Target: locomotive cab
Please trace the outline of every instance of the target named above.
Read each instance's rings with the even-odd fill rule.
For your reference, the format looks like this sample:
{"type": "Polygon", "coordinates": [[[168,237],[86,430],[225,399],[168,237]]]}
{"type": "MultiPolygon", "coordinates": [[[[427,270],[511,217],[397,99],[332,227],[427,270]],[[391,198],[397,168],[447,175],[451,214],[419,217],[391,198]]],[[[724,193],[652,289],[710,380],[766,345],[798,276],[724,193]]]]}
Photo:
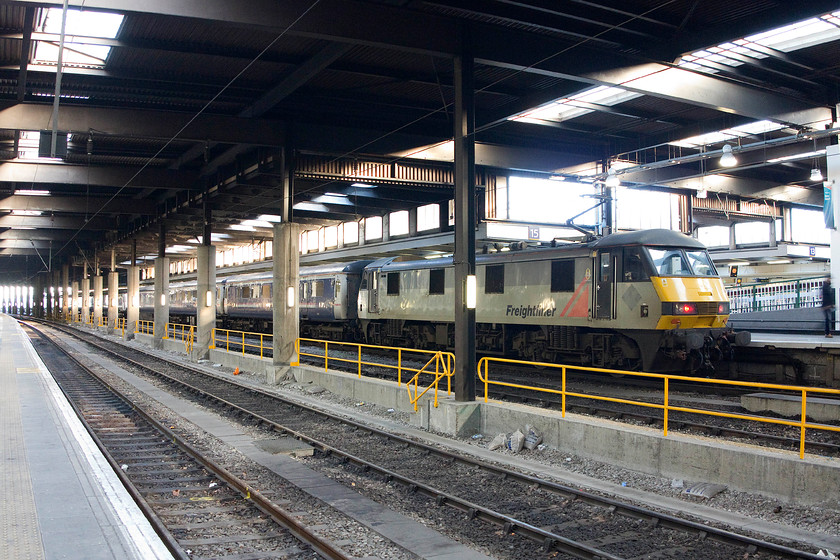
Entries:
{"type": "Polygon", "coordinates": [[[656,370],[686,369],[693,371],[713,369],[713,361],[732,358],[732,345],[750,344],[749,332],[734,333],[726,326],[730,309],[724,286],[705,247],[694,239],[667,230],[652,230],[608,237],[610,247],[600,248],[594,255],[598,275],[594,286],[593,319],[597,322],[604,319],[612,319],[624,324],[625,328],[633,329],[632,323],[642,330],[635,337],[643,354],[647,354],[645,364],[656,370]]]}

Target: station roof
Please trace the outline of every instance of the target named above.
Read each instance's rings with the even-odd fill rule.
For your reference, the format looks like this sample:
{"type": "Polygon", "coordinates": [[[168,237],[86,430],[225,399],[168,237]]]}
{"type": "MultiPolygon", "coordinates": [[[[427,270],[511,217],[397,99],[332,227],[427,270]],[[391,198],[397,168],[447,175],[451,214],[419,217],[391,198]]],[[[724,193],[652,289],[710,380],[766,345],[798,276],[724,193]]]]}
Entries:
{"type": "Polygon", "coordinates": [[[836,1],[726,0],[543,0],[470,2],[462,0],[250,0],[244,3],[221,0],[84,0],[81,15],[117,14],[78,29],[79,2],[70,2],[57,116],[56,159],[47,135],[37,133],[53,129],[61,1],[17,0],[0,6],[0,283],[32,275],[50,261],[96,255],[107,265],[112,247],[124,261],[136,239],[138,255],[156,254],[162,224],[169,244],[194,248],[203,232],[203,200],[211,207],[214,232],[225,232],[214,245],[270,236],[269,220],[282,208],[282,159],[293,150],[298,167],[294,191],[294,220],[306,224],[326,224],[450,199],[455,56],[473,58],[477,165],[603,180],[610,163],[626,184],[689,188],[699,177],[716,175],[715,191],[756,199],[821,205],[822,182],[808,180],[811,168],[824,165],[824,146],[835,142],[834,113],[840,79],[840,13],[836,1]],[[732,145],[739,164],[723,170],[717,161],[726,143],[732,145]],[[258,220],[248,227],[230,230],[244,219],[258,220]]]}

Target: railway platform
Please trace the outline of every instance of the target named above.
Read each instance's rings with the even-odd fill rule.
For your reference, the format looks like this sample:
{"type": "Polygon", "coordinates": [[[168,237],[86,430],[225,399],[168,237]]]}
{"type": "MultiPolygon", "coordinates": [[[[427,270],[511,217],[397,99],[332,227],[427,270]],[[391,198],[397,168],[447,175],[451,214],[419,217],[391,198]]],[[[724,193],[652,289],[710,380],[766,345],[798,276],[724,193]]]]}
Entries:
{"type": "Polygon", "coordinates": [[[840,351],[840,334],[828,339],[823,334],[812,334],[757,332],[751,332],[751,338],[750,347],[769,348],[808,349],[812,350],[816,349],[835,350],[840,351]]]}
{"type": "Polygon", "coordinates": [[[69,559],[81,558],[99,560],[164,559],[172,557],[126,491],[78,419],[36,353],[30,340],[12,317],[0,313],[0,442],[2,493],[0,500],[0,556],[9,560],[69,559]]]}

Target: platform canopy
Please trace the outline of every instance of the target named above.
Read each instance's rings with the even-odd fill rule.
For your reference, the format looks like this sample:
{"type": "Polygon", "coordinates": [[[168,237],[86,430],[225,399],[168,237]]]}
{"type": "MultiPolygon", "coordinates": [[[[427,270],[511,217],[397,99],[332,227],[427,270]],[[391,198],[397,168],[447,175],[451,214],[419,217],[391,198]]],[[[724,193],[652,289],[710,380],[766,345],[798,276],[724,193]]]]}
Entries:
{"type": "Polygon", "coordinates": [[[476,164],[480,172],[518,170],[603,181],[610,165],[627,185],[693,189],[698,177],[722,176],[717,190],[740,198],[821,205],[822,181],[811,179],[811,169],[825,169],[824,146],[836,142],[835,111],[839,73],[840,15],[835,1],[741,0],[737,2],[680,0],[519,1],[250,0],[244,3],[221,0],[71,0],[62,36],[62,1],[17,0],[0,7],[0,282],[30,276],[52,260],[115,251],[123,261],[136,242],[138,254],[156,254],[161,230],[172,245],[198,246],[208,208],[221,245],[271,236],[271,220],[283,213],[283,174],[293,173],[292,219],[305,225],[331,224],[452,199],[454,56],[467,51],[475,60],[476,164]],[[737,165],[721,168],[724,145],[732,146],[737,165]],[[228,229],[252,219],[249,228],[228,229]]]}

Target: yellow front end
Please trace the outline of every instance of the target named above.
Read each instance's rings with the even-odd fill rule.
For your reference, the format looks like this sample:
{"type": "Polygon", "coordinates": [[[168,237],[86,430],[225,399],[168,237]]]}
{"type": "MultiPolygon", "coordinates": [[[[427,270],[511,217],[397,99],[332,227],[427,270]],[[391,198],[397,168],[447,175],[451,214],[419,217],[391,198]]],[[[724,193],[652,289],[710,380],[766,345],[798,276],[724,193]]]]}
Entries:
{"type": "Polygon", "coordinates": [[[720,328],[725,327],[729,315],[728,300],[722,280],[717,277],[652,277],[651,281],[660,301],[663,302],[662,313],[655,329],[662,330],[675,329],[720,328]],[[676,313],[677,304],[686,304],[688,310],[684,313],[676,313]],[[727,304],[722,311],[720,304],[727,304]]]}

